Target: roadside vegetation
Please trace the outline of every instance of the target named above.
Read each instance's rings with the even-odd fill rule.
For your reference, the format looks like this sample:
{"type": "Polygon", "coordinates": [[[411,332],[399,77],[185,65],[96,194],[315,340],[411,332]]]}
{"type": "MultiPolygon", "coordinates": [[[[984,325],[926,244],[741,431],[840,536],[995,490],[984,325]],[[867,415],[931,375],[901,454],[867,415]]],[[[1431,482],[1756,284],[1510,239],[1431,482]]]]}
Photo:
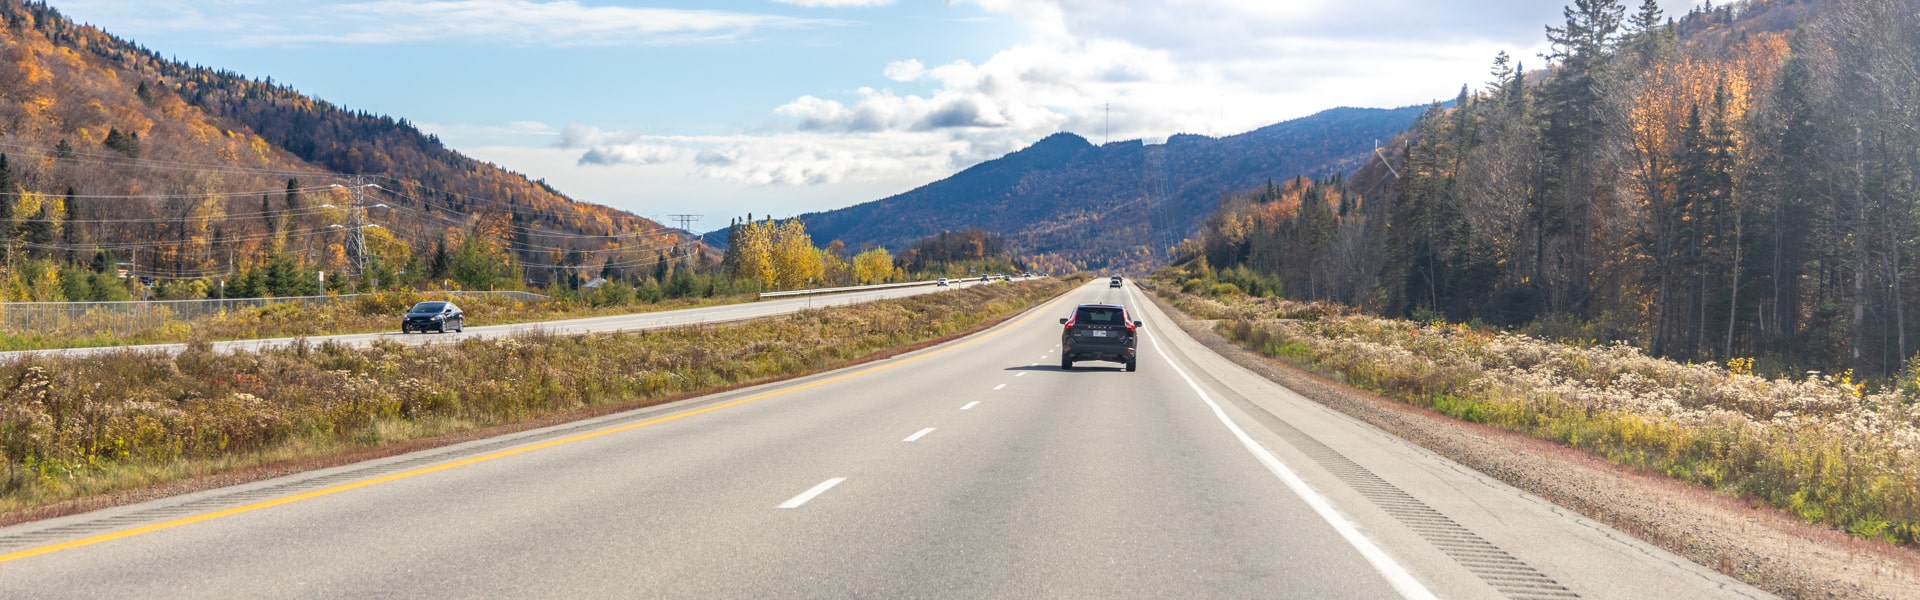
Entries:
{"type": "Polygon", "coordinates": [[[578,336],[537,335],[418,346],[381,341],[369,347],[304,343],[258,352],[216,353],[202,342],[177,355],[128,350],[87,358],[33,357],[0,365],[0,515],[52,503],[270,463],[311,459],[366,448],[605,408],[637,407],[727,387],[752,384],[834,368],[879,353],[959,333],[1028,308],[1085,280],[1052,278],[942,292],[730,324],[631,333],[578,336]]]}
{"type": "Polygon", "coordinates": [[[1662,474],[1732,495],[1763,501],[1811,522],[1833,526],[1860,537],[1909,545],[1920,544],[1920,360],[1913,361],[1897,379],[1877,386],[1857,381],[1853,373],[1807,373],[1804,377],[1770,378],[1754,375],[1751,359],[1735,359],[1724,365],[1683,363],[1652,357],[1630,344],[1560,344],[1522,334],[1451,324],[1376,317],[1337,304],[1248,296],[1234,284],[1196,280],[1158,287],[1161,296],[1198,319],[1213,320],[1219,333],[1245,347],[1360,388],[1463,420],[1490,425],[1583,450],[1622,465],[1662,474]]]}

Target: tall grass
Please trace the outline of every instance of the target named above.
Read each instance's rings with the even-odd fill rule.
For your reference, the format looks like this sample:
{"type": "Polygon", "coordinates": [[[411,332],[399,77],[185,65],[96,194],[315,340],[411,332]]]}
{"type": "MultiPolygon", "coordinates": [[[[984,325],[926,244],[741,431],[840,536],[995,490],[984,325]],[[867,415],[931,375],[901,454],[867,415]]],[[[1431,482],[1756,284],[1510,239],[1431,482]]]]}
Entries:
{"type": "Polygon", "coordinates": [[[215,353],[202,341],[175,356],[157,352],[123,351],[85,358],[35,357],[0,365],[0,454],[6,464],[0,500],[1,513],[243,466],[470,430],[598,407],[630,405],[821,370],[878,352],[948,335],[1024,309],[1064,290],[1078,281],[1047,279],[1006,285],[983,286],[730,324],[636,333],[575,336],[537,335],[419,346],[380,341],[368,347],[303,343],[259,352],[215,353]]]}
{"type": "Polygon", "coordinates": [[[1650,357],[1628,344],[1577,346],[1456,325],[1376,318],[1333,305],[1228,295],[1216,297],[1167,292],[1175,305],[1199,318],[1216,320],[1219,332],[1243,346],[1339,378],[1364,389],[1465,420],[1487,424],[1577,448],[1609,460],[1739,496],[1762,499],[1809,522],[1827,524],[1861,537],[1907,544],[1920,541],[1920,385],[1873,391],[1846,373],[1770,379],[1753,375],[1749,359],[1722,365],[1683,364],[1650,357]]]}

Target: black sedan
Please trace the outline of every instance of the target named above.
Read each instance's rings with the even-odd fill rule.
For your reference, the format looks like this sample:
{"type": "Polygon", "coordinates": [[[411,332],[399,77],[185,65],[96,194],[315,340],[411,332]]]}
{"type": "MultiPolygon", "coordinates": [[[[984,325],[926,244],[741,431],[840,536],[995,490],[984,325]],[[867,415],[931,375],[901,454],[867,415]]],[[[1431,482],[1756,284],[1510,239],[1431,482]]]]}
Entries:
{"type": "Polygon", "coordinates": [[[459,332],[464,330],[464,315],[460,308],[451,302],[443,301],[425,301],[416,304],[403,316],[401,327],[403,333],[434,331],[442,333],[449,331],[459,332]]]}

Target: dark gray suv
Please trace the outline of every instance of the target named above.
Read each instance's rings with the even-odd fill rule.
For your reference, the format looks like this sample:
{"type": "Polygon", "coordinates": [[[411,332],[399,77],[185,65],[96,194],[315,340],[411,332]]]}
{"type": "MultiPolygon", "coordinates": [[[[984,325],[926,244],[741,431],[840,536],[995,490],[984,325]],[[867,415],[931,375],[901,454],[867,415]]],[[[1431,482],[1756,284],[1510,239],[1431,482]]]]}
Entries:
{"type": "Polygon", "coordinates": [[[1070,371],[1076,361],[1093,360],[1122,363],[1129,372],[1137,370],[1136,335],[1141,323],[1131,319],[1123,306],[1102,304],[1084,304],[1076,307],[1072,317],[1060,319],[1064,326],[1061,345],[1061,369],[1070,371]]]}

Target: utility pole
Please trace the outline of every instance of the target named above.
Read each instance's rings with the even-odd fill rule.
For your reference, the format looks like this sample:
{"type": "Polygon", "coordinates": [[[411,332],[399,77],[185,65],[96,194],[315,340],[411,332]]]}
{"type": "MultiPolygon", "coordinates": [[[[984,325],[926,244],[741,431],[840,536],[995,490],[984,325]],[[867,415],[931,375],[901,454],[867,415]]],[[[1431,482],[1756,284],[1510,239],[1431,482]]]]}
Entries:
{"type": "Polygon", "coordinates": [[[1103,132],[1103,145],[1110,144],[1111,122],[1111,103],[1107,102],[1104,106],[1105,116],[1105,122],[1103,132]]]}

